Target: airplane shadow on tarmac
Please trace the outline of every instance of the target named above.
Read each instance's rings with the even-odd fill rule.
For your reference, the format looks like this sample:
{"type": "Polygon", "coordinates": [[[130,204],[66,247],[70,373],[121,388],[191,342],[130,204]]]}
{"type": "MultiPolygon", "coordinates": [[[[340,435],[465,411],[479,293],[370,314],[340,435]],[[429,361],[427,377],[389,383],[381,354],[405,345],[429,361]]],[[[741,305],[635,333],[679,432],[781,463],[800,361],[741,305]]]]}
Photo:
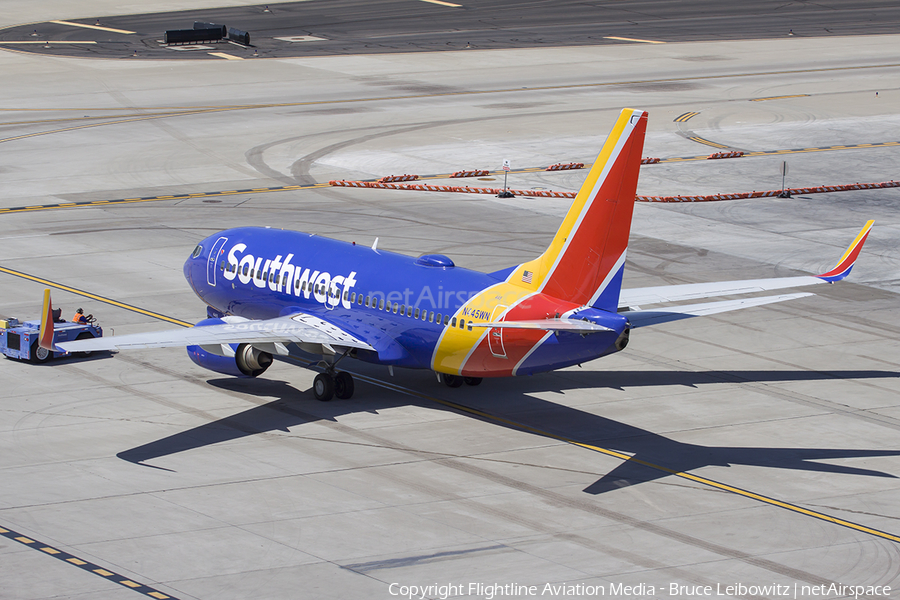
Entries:
{"type": "MultiPolygon", "coordinates": [[[[629,387],[682,385],[694,387],[704,384],[730,382],[775,382],[844,379],[900,378],[900,373],[888,371],[725,371],[691,372],[650,371],[602,372],[569,370],[557,375],[542,375],[504,380],[502,391],[495,382],[487,380],[479,387],[450,390],[433,382],[432,392],[466,408],[457,411],[453,407],[375,387],[359,382],[362,393],[356,399],[320,403],[284,382],[275,380],[211,379],[209,384],[227,391],[277,399],[244,411],[119,453],[118,458],[137,464],[167,470],[145,462],[153,459],[271,431],[282,431],[320,420],[334,420],[341,415],[412,405],[433,409],[452,411],[499,426],[541,435],[530,428],[572,441],[628,454],[632,457],[583,490],[590,494],[598,494],[708,466],[746,465],[817,472],[894,478],[898,475],[874,470],[817,461],[900,455],[900,450],[833,449],[825,448],[775,448],[704,446],[679,442],[658,434],[598,415],[534,397],[533,393],[579,388],[622,389],[629,387]],[[508,422],[503,422],[469,413],[466,409],[481,411],[508,422]]],[[[428,392],[425,385],[414,386],[428,392]]],[[[416,379],[416,385],[428,380],[416,379]]]]}

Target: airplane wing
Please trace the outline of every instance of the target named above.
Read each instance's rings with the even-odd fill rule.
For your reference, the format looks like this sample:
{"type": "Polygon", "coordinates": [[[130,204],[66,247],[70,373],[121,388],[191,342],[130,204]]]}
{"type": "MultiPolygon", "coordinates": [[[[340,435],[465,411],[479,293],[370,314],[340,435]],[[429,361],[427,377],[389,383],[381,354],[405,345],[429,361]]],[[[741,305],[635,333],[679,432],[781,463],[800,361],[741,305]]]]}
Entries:
{"type": "Polygon", "coordinates": [[[58,343],[57,347],[65,351],[78,352],[170,347],[182,347],[195,345],[209,347],[239,343],[261,344],[288,343],[308,343],[374,350],[372,346],[332,324],[307,314],[296,314],[265,320],[249,320],[238,317],[225,317],[226,323],[179,329],[89,339],[58,343]]]}
{"type": "Polygon", "coordinates": [[[824,283],[832,283],[846,277],[850,272],[861,250],[874,221],[869,220],[831,271],[819,275],[779,278],[662,286],[622,290],[619,302],[620,309],[648,304],[682,301],[799,287],[824,283]]]}

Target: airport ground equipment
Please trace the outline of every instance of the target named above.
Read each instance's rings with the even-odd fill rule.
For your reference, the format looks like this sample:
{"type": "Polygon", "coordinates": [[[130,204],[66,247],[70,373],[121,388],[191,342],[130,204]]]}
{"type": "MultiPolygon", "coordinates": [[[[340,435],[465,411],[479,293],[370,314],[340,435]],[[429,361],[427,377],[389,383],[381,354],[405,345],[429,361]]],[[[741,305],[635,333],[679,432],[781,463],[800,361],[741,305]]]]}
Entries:
{"type": "MultiPolygon", "coordinates": [[[[0,319],[0,352],[10,358],[28,361],[38,364],[47,362],[52,358],[67,357],[73,353],[60,350],[56,352],[39,347],[39,342],[41,323],[40,319],[21,322],[14,318],[0,319]]],[[[96,323],[81,324],[70,322],[56,322],[54,326],[53,343],[102,337],[104,330],[96,323]]],[[[85,355],[90,353],[76,353],[85,355]]]]}

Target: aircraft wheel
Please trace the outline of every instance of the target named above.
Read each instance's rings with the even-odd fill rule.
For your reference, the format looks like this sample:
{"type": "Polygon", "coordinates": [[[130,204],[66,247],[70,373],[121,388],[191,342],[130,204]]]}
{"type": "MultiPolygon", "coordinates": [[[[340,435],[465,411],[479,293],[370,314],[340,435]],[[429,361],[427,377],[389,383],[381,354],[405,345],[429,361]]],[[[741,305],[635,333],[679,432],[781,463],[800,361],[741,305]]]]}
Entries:
{"type": "Polygon", "coordinates": [[[325,402],[330,401],[334,395],[335,387],[335,381],[328,373],[321,373],[315,377],[313,385],[313,390],[315,398],[320,401],[325,402]]]}
{"type": "MultiPolygon", "coordinates": [[[[76,337],[76,341],[86,339],[94,339],[93,335],[87,332],[82,332],[76,337]]],[[[93,351],[86,351],[84,352],[80,352],[74,353],[80,357],[87,357],[91,355],[93,351]]]]}
{"type": "Polygon", "coordinates": [[[342,399],[348,399],[352,397],[355,387],[354,381],[350,373],[344,372],[339,372],[334,379],[334,393],[337,398],[342,399]]]}
{"type": "Polygon", "coordinates": [[[463,383],[463,378],[459,376],[443,374],[443,380],[446,385],[451,388],[456,388],[460,387],[463,383]]]}
{"type": "Polygon", "coordinates": [[[482,382],[482,378],[478,377],[464,377],[464,381],[467,385],[472,386],[477,386],[481,384],[482,382]]]}
{"type": "Polygon", "coordinates": [[[36,364],[44,364],[52,358],[52,352],[39,346],[36,340],[31,347],[31,361],[36,364]]]}

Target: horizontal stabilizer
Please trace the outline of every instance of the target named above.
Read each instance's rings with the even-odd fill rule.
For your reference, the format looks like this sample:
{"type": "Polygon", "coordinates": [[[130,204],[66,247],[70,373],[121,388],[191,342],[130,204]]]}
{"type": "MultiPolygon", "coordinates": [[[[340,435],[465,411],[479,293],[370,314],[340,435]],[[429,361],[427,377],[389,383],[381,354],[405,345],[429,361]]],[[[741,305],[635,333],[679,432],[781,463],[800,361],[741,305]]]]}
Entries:
{"type": "Polygon", "coordinates": [[[631,321],[632,327],[636,328],[699,316],[704,316],[795,299],[814,295],[810,293],[796,293],[773,296],[769,296],[736,300],[729,300],[691,305],[667,307],[654,310],[640,310],[621,313],[631,321]]]}
{"type": "Polygon", "coordinates": [[[505,321],[482,323],[470,323],[471,327],[522,329],[553,331],[569,331],[585,333],[592,333],[608,331],[613,331],[612,329],[589,321],[566,319],[541,319],[539,320],[505,321]]]}

